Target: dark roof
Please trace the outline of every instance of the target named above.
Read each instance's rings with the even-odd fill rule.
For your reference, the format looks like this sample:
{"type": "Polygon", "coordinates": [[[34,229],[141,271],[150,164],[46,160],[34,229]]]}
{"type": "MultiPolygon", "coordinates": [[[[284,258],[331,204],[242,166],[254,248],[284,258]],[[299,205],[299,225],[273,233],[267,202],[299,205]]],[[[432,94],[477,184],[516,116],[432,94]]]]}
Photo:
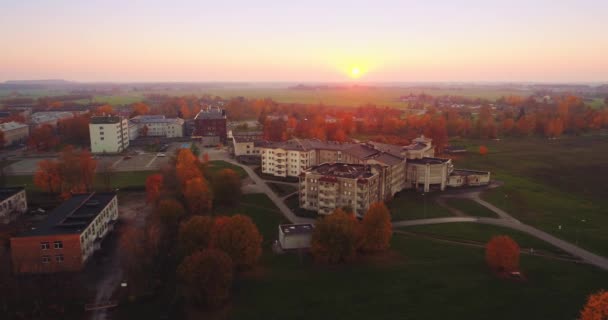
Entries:
{"type": "Polygon", "coordinates": [[[364,159],[371,156],[375,155],[379,153],[379,151],[370,146],[362,144],[355,144],[345,149],[344,151],[349,154],[359,159],[364,159]]]}
{"type": "Polygon", "coordinates": [[[464,169],[456,169],[458,170],[454,170],[450,175],[455,176],[461,176],[478,175],[480,174],[487,175],[491,173],[487,171],[485,171],[470,170],[464,169]]]}
{"type": "Polygon", "coordinates": [[[262,135],[233,135],[234,141],[237,143],[249,142],[253,142],[262,140],[262,135]]]}
{"type": "Polygon", "coordinates": [[[210,108],[202,110],[195,116],[194,120],[195,119],[226,119],[226,115],[225,110],[218,108],[210,108]]]}
{"type": "Polygon", "coordinates": [[[315,139],[300,139],[296,138],[283,142],[275,142],[267,146],[269,148],[279,148],[287,150],[293,150],[306,151],[319,149],[322,150],[332,150],[343,151],[355,145],[351,143],[347,143],[332,141],[323,141],[315,139]]]}
{"type": "Polygon", "coordinates": [[[90,123],[93,124],[106,124],[119,123],[121,120],[121,118],[117,116],[93,116],[92,118],[91,116],[90,123]]]}
{"type": "Polygon", "coordinates": [[[49,213],[48,217],[30,230],[19,235],[19,237],[48,235],[61,234],[79,234],[86,229],[89,225],[106,206],[116,197],[116,193],[86,193],[84,194],[76,194],[49,213]]]}
{"type": "Polygon", "coordinates": [[[447,162],[451,160],[449,159],[435,158],[427,157],[423,157],[425,158],[417,159],[411,159],[407,160],[408,163],[417,164],[442,164],[447,162]]]}
{"type": "Polygon", "coordinates": [[[307,171],[315,174],[319,174],[324,175],[324,178],[347,178],[351,179],[360,178],[368,178],[374,176],[374,174],[371,169],[373,165],[348,164],[342,163],[325,163],[320,165],[313,167],[307,171]]]}
{"type": "Polygon", "coordinates": [[[5,200],[15,195],[20,192],[25,190],[25,188],[23,187],[7,187],[5,188],[0,188],[0,202],[5,200]]]}
{"type": "Polygon", "coordinates": [[[283,233],[283,234],[287,235],[300,234],[312,234],[314,227],[312,224],[283,224],[278,226],[280,227],[280,228],[283,233]]]}
{"type": "Polygon", "coordinates": [[[403,162],[403,159],[394,155],[387,153],[382,153],[377,156],[371,158],[383,164],[391,166],[399,164],[403,162]]]}

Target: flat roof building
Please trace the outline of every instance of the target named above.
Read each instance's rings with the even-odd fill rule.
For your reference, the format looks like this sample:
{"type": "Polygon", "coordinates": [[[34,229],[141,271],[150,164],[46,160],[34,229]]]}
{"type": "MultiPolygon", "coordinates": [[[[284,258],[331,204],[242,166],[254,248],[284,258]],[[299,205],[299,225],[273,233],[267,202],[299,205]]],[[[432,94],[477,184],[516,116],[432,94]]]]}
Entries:
{"type": "Polygon", "coordinates": [[[306,249],[310,248],[311,239],[314,228],[313,224],[283,224],[279,226],[279,242],[281,249],[285,250],[306,249]]]}
{"type": "Polygon", "coordinates": [[[88,193],[84,194],[76,194],[49,213],[48,217],[33,228],[11,239],[11,250],[14,273],[49,273],[81,270],[87,261],[100,246],[103,239],[111,231],[118,218],[118,203],[116,193],[88,193]]]}
{"type": "Polygon", "coordinates": [[[25,189],[24,187],[9,187],[5,188],[0,188],[0,223],[4,223],[6,224],[16,220],[18,216],[24,214],[27,210],[27,201],[25,189]]]}
{"type": "Polygon", "coordinates": [[[12,145],[25,142],[29,136],[29,126],[25,124],[13,121],[4,123],[0,123],[0,129],[4,136],[4,146],[12,145]]]}
{"type": "Polygon", "coordinates": [[[91,149],[91,153],[119,153],[127,149],[129,145],[129,126],[127,118],[116,116],[93,116],[90,120],[89,126],[91,149]]]}
{"type": "Polygon", "coordinates": [[[227,120],[226,111],[219,107],[209,107],[202,110],[194,117],[194,131],[192,135],[194,137],[201,138],[203,145],[225,144],[227,137],[227,120]]]}

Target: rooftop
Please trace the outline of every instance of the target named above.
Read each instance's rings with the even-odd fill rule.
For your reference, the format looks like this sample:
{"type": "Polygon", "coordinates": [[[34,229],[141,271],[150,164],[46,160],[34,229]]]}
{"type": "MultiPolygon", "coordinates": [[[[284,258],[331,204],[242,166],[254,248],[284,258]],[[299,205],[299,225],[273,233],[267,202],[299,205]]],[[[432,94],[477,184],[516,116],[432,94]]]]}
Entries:
{"type": "Polygon", "coordinates": [[[93,116],[92,118],[91,116],[90,123],[93,124],[108,124],[119,123],[121,120],[121,118],[117,116],[93,116]]]}
{"type": "Polygon", "coordinates": [[[48,217],[30,230],[18,235],[21,236],[36,236],[60,234],[79,234],[86,229],[89,225],[106,206],[116,197],[116,193],[86,193],[84,194],[76,194],[49,213],[48,217]]]}
{"type": "Polygon", "coordinates": [[[195,117],[195,119],[226,119],[226,111],[218,107],[209,107],[209,108],[201,110],[195,117]]]}
{"type": "Polygon", "coordinates": [[[368,178],[373,176],[376,174],[372,170],[372,165],[347,164],[341,163],[326,163],[313,167],[306,172],[309,172],[323,175],[327,177],[355,179],[360,178],[368,178]]]}
{"type": "Polygon", "coordinates": [[[163,115],[144,115],[142,116],[137,116],[130,119],[131,123],[143,123],[141,124],[150,123],[168,123],[183,124],[184,120],[180,118],[167,118],[163,115]]]}
{"type": "Polygon", "coordinates": [[[8,131],[17,129],[25,127],[29,127],[28,126],[22,123],[11,121],[12,122],[1,123],[0,126],[0,131],[8,131]]]}
{"type": "Polygon", "coordinates": [[[455,176],[465,176],[482,174],[486,175],[490,173],[491,172],[485,171],[470,170],[464,169],[456,169],[455,171],[454,169],[450,175],[455,176]]]}
{"type": "Polygon", "coordinates": [[[264,140],[261,138],[263,138],[262,135],[234,135],[233,138],[236,143],[253,142],[264,140]]]}
{"type": "Polygon", "coordinates": [[[300,139],[296,138],[283,142],[275,142],[271,143],[266,147],[271,148],[278,148],[287,150],[291,150],[306,151],[317,149],[328,150],[338,150],[342,151],[347,149],[355,145],[351,143],[346,143],[331,141],[323,141],[315,139],[300,139]]]}
{"type": "Polygon", "coordinates": [[[410,159],[407,161],[408,163],[417,164],[441,164],[446,163],[450,161],[450,159],[423,157],[425,158],[417,159],[410,159]]]}
{"type": "Polygon", "coordinates": [[[283,234],[287,235],[298,234],[311,234],[314,228],[315,227],[311,224],[281,224],[283,225],[279,225],[279,227],[283,233],[283,234]]]}
{"type": "Polygon", "coordinates": [[[0,188],[0,202],[5,200],[15,195],[20,192],[25,190],[25,188],[23,187],[7,187],[5,188],[0,188]]]}

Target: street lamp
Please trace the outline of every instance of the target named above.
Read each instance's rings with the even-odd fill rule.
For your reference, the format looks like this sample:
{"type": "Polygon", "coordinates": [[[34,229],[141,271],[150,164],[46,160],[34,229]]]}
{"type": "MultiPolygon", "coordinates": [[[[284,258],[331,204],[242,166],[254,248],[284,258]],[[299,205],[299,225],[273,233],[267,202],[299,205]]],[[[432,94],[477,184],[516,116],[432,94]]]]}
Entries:
{"type": "Polygon", "coordinates": [[[426,206],[427,208],[426,203],[426,193],[423,192],[422,194],[424,202],[424,217],[426,220],[426,206]]]}

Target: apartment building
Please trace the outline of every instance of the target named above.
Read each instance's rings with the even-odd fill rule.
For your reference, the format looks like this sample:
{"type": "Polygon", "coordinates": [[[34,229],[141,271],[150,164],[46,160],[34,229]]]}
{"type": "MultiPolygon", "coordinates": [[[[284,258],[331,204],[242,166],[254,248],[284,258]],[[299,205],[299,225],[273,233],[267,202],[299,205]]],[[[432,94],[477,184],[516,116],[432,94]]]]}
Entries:
{"type": "Polygon", "coordinates": [[[222,143],[222,144],[226,143],[227,135],[227,119],[225,110],[218,107],[209,107],[202,110],[194,117],[194,131],[191,136],[201,139],[202,145],[216,145],[222,143]]]}
{"type": "Polygon", "coordinates": [[[129,124],[129,139],[133,140],[140,136],[166,137],[167,138],[184,137],[184,120],[180,118],[167,118],[163,115],[142,115],[140,116],[136,116],[130,119],[129,124]]]}
{"type": "Polygon", "coordinates": [[[7,188],[0,188],[0,222],[5,224],[9,223],[13,221],[19,216],[23,214],[27,211],[27,200],[26,195],[25,188],[21,187],[9,187],[7,188]]]}
{"type": "Polygon", "coordinates": [[[364,165],[337,163],[325,163],[311,168],[302,173],[299,177],[299,195],[300,207],[309,210],[317,211],[319,214],[326,215],[330,214],[337,208],[347,207],[352,209],[359,217],[363,216],[371,204],[381,200],[380,168],[376,165],[364,165]]]}
{"type": "Polygon", "coordinates": [[[90,134],[91,152],[94,153],[119,153],[127,149],[129,145],[129,124],[127,118],[116,116],[94,116],[90,118],[89,130],[90,134]]]}
{"type": "Polygon", "coordinates": [[[12,122],[0,123],[0,131],[2,131],[4,138],[4,146],[7,146],[25,142],[29,136],[29,126],[25,124],[17,122],[11,121],[12,122]]]}
{"type": "Polygon", "coordinates": [[[13,268],[14,273],[43,273],[68,272],[81,270],[89,259],[100,246],[102,241],[108,233],[112,231],[118,218],[118,205],[116,193],[88,193],[74,195],[51,212],[46,219],[30,230],[10,239],[13,268]]]}

